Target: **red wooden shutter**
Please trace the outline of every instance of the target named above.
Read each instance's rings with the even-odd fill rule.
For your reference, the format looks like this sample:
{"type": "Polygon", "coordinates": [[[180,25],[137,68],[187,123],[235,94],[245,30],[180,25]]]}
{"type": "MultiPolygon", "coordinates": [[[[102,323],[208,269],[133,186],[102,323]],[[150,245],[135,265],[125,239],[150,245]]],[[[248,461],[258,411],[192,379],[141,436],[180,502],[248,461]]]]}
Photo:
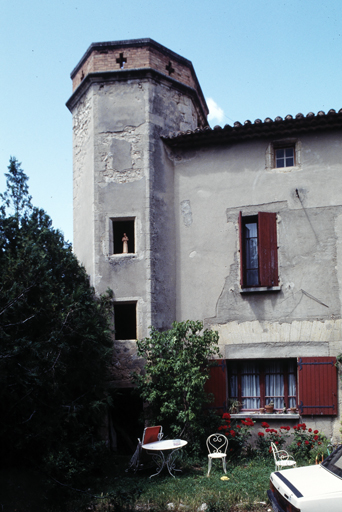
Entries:
{"type": "Polygon", "coordinates": [[[210,374],[209,378],[205,384],[204,388],[207,394],[212,393],[214,396],[213,401],[209,404],[209,408],[216,409],[221,413],[226,410],[227,400],[227,377],[226,360],[215,360],[215,364],[210,369],[210,374]]]}
{"type": "Polygon", "coordinates": [[[298,406],[299,410],[302,415],[337,415],[337,378],[336,357],[304,357],[298,359],[297,368],[298,366],[298,392],[299,402],[298,406]]]}
{"type": "Polygon", "coordinates": [[[278,286],[278,269],[277,246],[277,234],[276,213],[258,212],[258,244],[259,266],[259,274],[260,286],[265,286],[269,287],[274,286],[278,286]]]}
{"type": "Polygon", "coordinates": [[[240,254],[240,282],[242,288],[244,285],[244,245],[243,230],[242,217],[242,213],[240,210],[239,215],[239,234],[240,254]]]}

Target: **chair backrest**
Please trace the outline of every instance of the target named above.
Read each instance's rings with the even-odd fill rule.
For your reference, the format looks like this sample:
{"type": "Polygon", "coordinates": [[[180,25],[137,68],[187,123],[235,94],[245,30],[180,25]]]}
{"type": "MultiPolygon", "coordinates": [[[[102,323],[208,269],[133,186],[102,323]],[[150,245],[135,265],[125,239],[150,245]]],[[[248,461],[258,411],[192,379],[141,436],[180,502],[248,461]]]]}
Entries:
{"type": "Polygon", "coordinates": [[[162,431],[162,426],[155,426],[151,427],[145,427],[142,440],[142,445],[147,444],[161,440],[163,436],[162,431]]]}
{"type": "Polygon", "coordinates": [[[278,450],[276,446],[273,442],[271,442],[272,454],[273,452],[274,459],[277,464],[278,461],[278,450]]]}
{"type": "Polygon", "coordinates": [[[206,443],[209,454],[210,453],[227,453],[228,441],[227,437],[219,433],[217,433],[210,435],[207,439],[206,443]]]}

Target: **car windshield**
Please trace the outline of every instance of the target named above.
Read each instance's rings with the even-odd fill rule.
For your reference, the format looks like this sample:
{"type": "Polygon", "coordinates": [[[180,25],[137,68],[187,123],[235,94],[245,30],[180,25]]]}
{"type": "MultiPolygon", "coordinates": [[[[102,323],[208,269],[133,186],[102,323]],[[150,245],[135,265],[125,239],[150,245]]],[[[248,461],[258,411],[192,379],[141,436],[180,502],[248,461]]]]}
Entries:
{"type": "Polygon", "coordinates": [[[341,445],[329,456],[322,462],[321,466],[325,467],[327,470],[333,473],[340,478],[342,478],[342,445],[341,445]]]}

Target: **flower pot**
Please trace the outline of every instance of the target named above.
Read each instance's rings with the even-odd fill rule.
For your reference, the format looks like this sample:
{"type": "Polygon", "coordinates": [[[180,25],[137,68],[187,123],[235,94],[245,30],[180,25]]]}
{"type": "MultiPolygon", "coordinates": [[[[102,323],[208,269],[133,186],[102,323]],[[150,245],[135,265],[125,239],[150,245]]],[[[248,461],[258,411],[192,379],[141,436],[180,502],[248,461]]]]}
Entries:
{"type": "Polygon", "coordinates": [[[269,414],[273,413],[274,409],[274,405],[266,405],[265,408],[267,414],[269,414]]]}
{"type": "Polygon", "coordinates": [[[290,410],[290,414],[296,414],[296,408],[295,407],[291,407],[290,410]]]}
{"type": "Polygon", "coordinates": [[[259,408],[259,413],[262,414],[266,411],[265,410],[264,408],[259,408]]]}

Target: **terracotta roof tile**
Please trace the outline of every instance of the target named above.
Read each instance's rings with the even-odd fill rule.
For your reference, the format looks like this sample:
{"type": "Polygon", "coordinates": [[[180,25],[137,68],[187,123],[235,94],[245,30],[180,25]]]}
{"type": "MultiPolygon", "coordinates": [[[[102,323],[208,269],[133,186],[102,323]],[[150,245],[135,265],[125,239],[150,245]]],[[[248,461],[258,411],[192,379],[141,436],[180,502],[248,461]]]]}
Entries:
{"type": "Polygon", "coordinates": [[[280,136],[292,136],[296,133],[302,133],[319,130],[336,129],[342,129],[342,108],[337,113],[335,109],[330,109],[327,114],[320,110],[316,115],[310,111],[305,117],[302,113],[298,113],[294,118],[292,115],[286,115],[284,119],[278,115],[274,120],[268,117],[263,121],[260,119],[256,119],[253,124],[250,120],[246,120],[243,124],[238,121],[234,122],[232,126],[227,124],[223,127],[216,125],[213,129],[208,126],[202,129],[198,128],[184,132],[172,132],[161,137],[165,142],[173,146],[195,146],[205,144],[221,144],[227,142],[236,142],[248,139],[261,138],[272,138],[280,136]]]}

